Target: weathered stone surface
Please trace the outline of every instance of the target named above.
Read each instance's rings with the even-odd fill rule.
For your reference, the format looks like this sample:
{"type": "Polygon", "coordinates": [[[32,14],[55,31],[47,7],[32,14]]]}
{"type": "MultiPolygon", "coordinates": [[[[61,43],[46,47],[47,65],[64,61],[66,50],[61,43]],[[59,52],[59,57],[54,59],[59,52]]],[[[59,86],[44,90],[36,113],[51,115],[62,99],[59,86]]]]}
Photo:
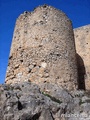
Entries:
{"type": "Polygon", "coordinates": [[[35,9],[33,12],[25,12],[18,17],[16,24],[13,39],[11,49],[8,67],[7,70],[6,81],[4,81],[8,84],[12,84],[17,82],[26,81],[31,81],[37,84],[44,83],[44,82],[57,84],[62,87],[69,90],[72,90],[77,88],[77,75],[76,56],[74,38],[71,21],[68,18],[63,12],[56,9],[50,6],[48,6],[44,5],[35,9]]]}
{"type": "Polygon", "coordinates": [[[89,90],[90,90],[90,25],[86,25],[88,26],[79,27],[81,28],[74,29],[75,41],[77,54],[79,54],[77,56],[78,60],[77,58],[78,62],[78,65],[79,75],[78,75],[81,82],[80,81],[81,88],[82,87],[84,86],[82,85],[81,84],[85,83],[86,89],[89,90]]]}
{"type": "Polygon", "coordinates": [[[90,120],[90,93],[87,91],[83,91],[75,90],[77,85],[77,77],[78,79],[78,84],[80,89],[85,89],[85,83],[86,85],[86,89],[90,91],[90,83],[89,85],[90,77],[90,25],[79,28],[74,30],[76,47],[76,51],[75,50],[74,38],[72,28],[71,22],[64,13],[52,7],[44,5],[35,9],[33,12],[25,12],[18,17],[16,24],[11,49],[7,71],[6,78],[6,84],[0,85],[0,120],[90,120]],[[77,67],[78,69],[78,76],[77,73],[77,67]],[[75,64],[77,60],[77,65],[75,64]],[[77,56],[76,54],[77,50],[77,56]]]}
{"type": "Polygon", "coordinates": [[[57,85],[54,84],[40,85],[44,88],[41,88],[35,84],[28,82],[25,82],[17,84],[9,85],[3,84],[5,85],[0,85],[0,120],[86,120],[84,119],[89,120],[90,118],[90,94],[88,94],[83,91],[74,91],[70,92],[57,85]]]}

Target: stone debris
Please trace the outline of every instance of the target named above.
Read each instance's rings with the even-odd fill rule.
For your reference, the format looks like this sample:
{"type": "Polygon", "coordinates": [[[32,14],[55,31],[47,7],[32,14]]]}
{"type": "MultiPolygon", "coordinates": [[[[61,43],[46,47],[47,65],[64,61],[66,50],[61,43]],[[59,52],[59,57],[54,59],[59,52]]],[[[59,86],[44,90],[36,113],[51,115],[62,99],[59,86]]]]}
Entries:
{"type": "Polygon", "coordinates": [[[70,92],[57,85],[53,84],[45,83],[46,84],[41,84],[41,87],[40,87],[36,84],[28,82],[21,82],[23,83],[9,85],[5,84],[4,85],[0,85],[0,120],[90,120],[90,94],[88,94],[84,91],[75,91],[70,92]]]}

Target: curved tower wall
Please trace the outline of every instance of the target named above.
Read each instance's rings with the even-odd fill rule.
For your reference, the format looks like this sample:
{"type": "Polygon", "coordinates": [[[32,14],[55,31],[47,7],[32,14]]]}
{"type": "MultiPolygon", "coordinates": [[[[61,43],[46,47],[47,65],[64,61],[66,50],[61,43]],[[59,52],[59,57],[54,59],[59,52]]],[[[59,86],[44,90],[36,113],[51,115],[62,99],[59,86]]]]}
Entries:
{"type": "Polygon", "coordinates": [[[16,23],[10,54],[8,67],[7,70],[6,78],[5,82],[8,84],[12,84],[17,82],[30,81],[31,81],[37,84],[48,82],[49,83],[54,83],[59,85],[70,90],[72,90],[76,88],[77,84],[77,76],[76,55],[74,38],[72,26],[71,22],[68,18],[63,12],[56,9],[50,6],[42,6],[37,8],[32,12],[25,12],[19,16],[16,23]]]}

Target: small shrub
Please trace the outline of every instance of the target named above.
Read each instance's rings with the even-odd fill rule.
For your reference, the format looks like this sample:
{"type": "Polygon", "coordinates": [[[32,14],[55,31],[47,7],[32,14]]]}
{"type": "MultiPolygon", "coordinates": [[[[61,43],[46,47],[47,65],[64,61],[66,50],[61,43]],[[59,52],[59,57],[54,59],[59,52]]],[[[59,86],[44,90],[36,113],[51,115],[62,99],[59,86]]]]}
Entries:
{"type": "Polygon", "coordinates": [[[57,99],[54,97],[46,93],[42,92],[42,94],[50,98],[51,100],[60,104],[63,102],[61,101],[58,99],[57,99]]]}

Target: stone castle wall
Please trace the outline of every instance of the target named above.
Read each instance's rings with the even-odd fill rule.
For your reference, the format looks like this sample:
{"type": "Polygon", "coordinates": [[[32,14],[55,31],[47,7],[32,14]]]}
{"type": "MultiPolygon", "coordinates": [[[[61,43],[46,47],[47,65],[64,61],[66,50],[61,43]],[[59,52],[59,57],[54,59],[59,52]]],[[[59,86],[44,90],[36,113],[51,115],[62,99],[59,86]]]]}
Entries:
{"type": "Polygon", "coordinates": [[[90,25],[86,25],[88,26],[85,26],[75,29],[74,30],[75,39],[76,49],[78,55],[77,56],[78,60],[78,64],[79,78],[81,82],[80,83],[81,85],[84,81],[87,90],[90,90],[90,25]]]}
{"type": "Polygon", "coordinates": [[[21,14],[17,20],[14,33],[11,49],[7,71],[6,78],[5,82],[8,84],[12,84],[17,82],[30,81],[31,81],[37,84],[48,82],[49,83],[54,83],[67,89],[70,90],[76,89],[77,85],[77,76],[76,55],[74,39],[73,31],[71,22],[66,15],[62,12],[52,7],[48,6],[42,6],[37,8],[32,12],[24,12],[24,14],[21,14]]]}

